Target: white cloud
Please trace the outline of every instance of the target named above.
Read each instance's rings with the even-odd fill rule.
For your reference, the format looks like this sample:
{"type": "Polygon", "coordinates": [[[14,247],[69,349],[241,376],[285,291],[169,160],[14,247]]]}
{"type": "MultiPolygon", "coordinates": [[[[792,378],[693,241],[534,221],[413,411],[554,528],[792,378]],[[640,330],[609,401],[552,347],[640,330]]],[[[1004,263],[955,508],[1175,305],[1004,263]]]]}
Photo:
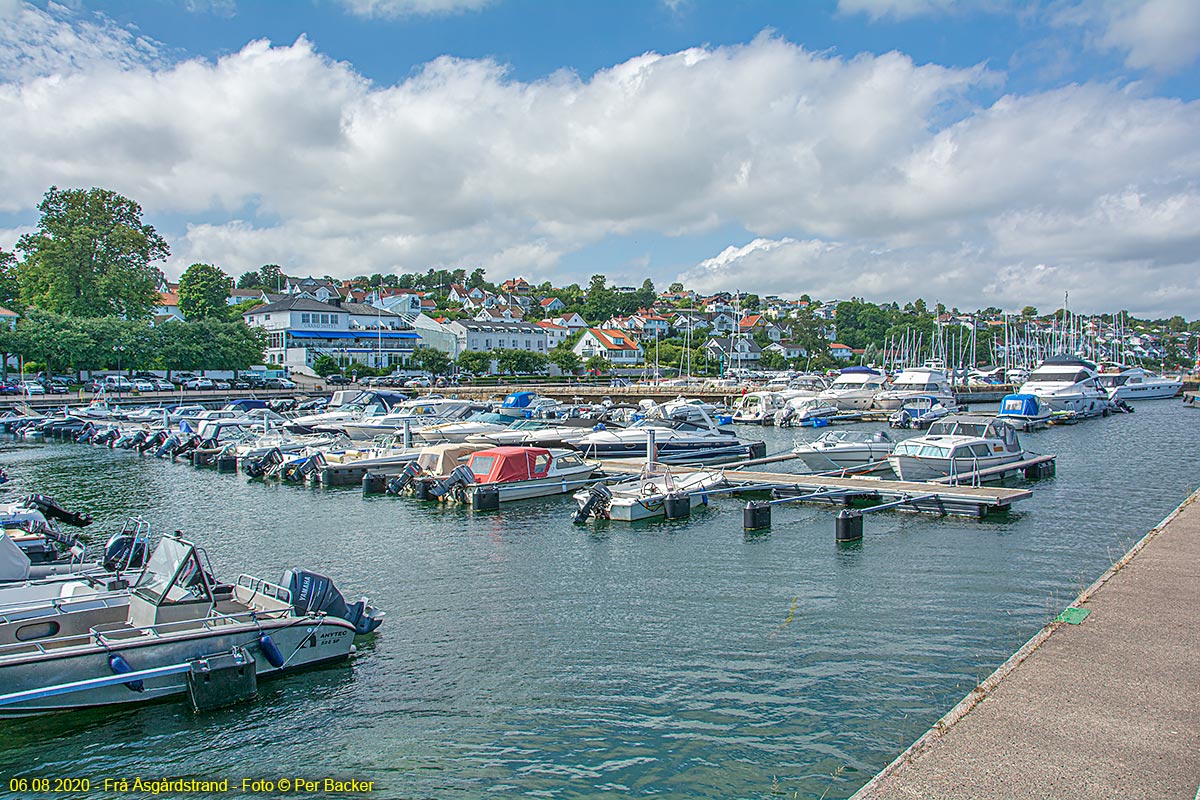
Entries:
{"type": "MultiPolygon", "coordinates": [[[[706,287],[837,295],[938,297],[955,306],[989,305],[1020,293],[1020,272],[1043,264],[1045,292],[1134,306],[1170,303],[1194,317],[1195,238],[1200,164],[1200,104],[1145,96],[1115,85],[1084,84],[973,105],[966,99],[993,89],[998,76],[984,69],[918,65],[900,52],[840,58],[762,35],[747,45],[644,54],[584,78],[565,71],[531,83],[515,80],[502,65],[486,60],[437,59],[394,86],[372,84],[347,64],[324,57],[306,37],[286,47],[258,40],[215,62],[196,59],[165,66],[120,52],[84,65],[70,59],[54,72],[11,73],[0,85],[0,211],[28,212],[49,186],[106,186],[137,199],[149,214],[205,220],[171,233],[174,273],[196,260],[219,264],[234,275],[268,262],[319,275],[423,270],[440,265],[488,268],[495,278],[514,273],[538,280],[564,275],[562,261],[608,238],[647,234],[679,238],[739,227],[761,241],[688,271],[706,287]],[[1178,300],[1163,299],[1162,286],[1178,288],[1178,300]]],[[[588,263],[574,279],[635,269],[624,264],[588,263]]],[[[84,25],[68,15],[54,24],[84,25]]]]}
{"type": "Polygon", "coordinates": [[[1060,9],[1055,16],[1056,23],[1082,26],[1092,33],[1091,42],[1099,48],[1117,50],[1126,53],[1125,64],[1130,67],[1164,73],[1176,72],[1192,64],[1200,55],[1200,4],[1192,0],[1087,0],[1081,3],[1060,9]]]}
{"type": "Polygon", "coordinates": [[[903,20],[925,15],[943,13],[953,8],[958,4],[958,0],[838,0],[838,11],[844,14],[864,13],[873,20],[888,18],[903,20]]]}
{"type": "Polygon", "coordinates": [[[124,68],[136,65],[156,63],[160,57],[161,44],[130,29],[122,27],[100,13],[89,14],[52,2],[43,10],[24,3],[3,0],[0,4],[0,81],[18,80],[106,67],[124,68]]]}
{"type": "Polygon", "coordinates": [[[393,19],[409,16],[429,16],[451,14],[479,10],[491,4],[492,0],[340,0],[341,4],[354,15],[368,17],[393,19]]]}

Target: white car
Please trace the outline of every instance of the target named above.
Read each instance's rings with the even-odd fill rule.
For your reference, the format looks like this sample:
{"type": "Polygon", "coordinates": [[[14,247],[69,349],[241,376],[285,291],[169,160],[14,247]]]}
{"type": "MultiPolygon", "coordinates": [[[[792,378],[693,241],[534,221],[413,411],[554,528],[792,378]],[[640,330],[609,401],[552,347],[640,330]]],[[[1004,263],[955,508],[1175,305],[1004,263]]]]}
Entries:
{"type": "Polygon", "coordinates": [[[23,393],[28,396],[33,395],[42,395],[46,394],[45,388],[41,384],[34,381],[25,381],[22,386],[23,393]]]}
{"type": "Polygon", "coordinates": [[[154,379],[151,383],[153,384],[156,391],[165,391],[169,392],[174,391],[176,387],[169,381],[159,378],[161,379],[154,379]]]}
{"type": "Polygon", "coordinates": [[[152,381],[145,379],[139,379],[141,378],[132,380],[133,389],[138,392],[152,392],[156,391],[155,385],[152,381]]]}
{"type": "Polygon", "coordinates": [[[214,384],[212,380],[202,377],[197,377],[189,380],[184,384],[184,388],[191,390],[210,390],[214,388],[214,384]]]}

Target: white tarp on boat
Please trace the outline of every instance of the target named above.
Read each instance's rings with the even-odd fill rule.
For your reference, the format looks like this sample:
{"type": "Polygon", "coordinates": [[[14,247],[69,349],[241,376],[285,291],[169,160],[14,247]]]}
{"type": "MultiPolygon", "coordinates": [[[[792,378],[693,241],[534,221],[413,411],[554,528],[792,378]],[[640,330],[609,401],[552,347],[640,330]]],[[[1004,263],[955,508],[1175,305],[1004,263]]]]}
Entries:
{"type": "Polygon", "coordinates": [[[30,560],[17,544],[6,535],[0,536],[0,581],[16,581],[28,579],[30,570],[30,560]]]}

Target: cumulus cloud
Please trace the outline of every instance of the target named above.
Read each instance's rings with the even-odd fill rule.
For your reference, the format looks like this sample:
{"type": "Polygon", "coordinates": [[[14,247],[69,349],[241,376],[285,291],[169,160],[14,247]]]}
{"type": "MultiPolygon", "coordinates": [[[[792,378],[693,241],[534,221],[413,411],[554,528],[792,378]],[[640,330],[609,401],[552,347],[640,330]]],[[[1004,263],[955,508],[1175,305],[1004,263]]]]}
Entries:
{"type": "Polygon", "coordinates": [[[429,16],[458,13],[479,10],[491,4],[492,0],[340,0],[342,5],[351,13],[357,16],[394,19],[409,16],[429,16]]]}
{"type": "Polygon", "coordinates": [[[1200,5],[1192,0],[1088,0],[1081,3],[1060,9],[1054,17],[1059,24],[1079,25],[1090,31],[1094,46],[1124,52],[1126,66],[1163,73],[1176,72],[1192,64],[1200,54],[1200,5]]]}
{"type": "MultiPolygon", "coordinates": [[[[706,287],[887,297],[887,292],[932,296],[963,306],[987,305],[1022,282],[999,277],[1043,264],[1064,288],[1109,282],[1125,307],[1141,296],[1152,303],[1156,276],[1181,291],[1178,309],[1190,302],[1183,267],[1192,268],[1200,162],[1200,104],[1145,96],[1116,85],[1085,84],[971,104],[998,85],[998,76],[982,67],[919,66],[901,52],[838,58],[765,34],[746,44],[640,55],[585,77],[567,72],[521,82],[495,61],[438,58],[395,85],[375,85],[346,63],[327,58],[305,37],[285,47],[258,40],[216,61],[193,59],[170,64],[120,56],[92,67],[9,75],[0,85],[0,211],[28,212],[49,186],[107,186],[138,200],[150,215],[188,216],[197,223],[170,233],[174,273],[196,260],[219,264],[234,274],[269,262],[318,276],[422,270],[435,266],[483,266],[495,275],[563,276],[563,259],[611,238],[650,234],[680,238],[738,228],[759,242],[687,271],[706,287]]],[[[590,264],[575,279],[621,265],[590,264]]]]}

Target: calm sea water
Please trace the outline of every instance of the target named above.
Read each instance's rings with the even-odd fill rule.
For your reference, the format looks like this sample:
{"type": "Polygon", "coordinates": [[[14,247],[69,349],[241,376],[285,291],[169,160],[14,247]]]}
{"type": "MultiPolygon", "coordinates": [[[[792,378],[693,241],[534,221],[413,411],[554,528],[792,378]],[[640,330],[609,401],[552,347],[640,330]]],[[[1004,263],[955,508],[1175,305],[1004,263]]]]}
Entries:
{"type": "MultiPolygon", "coordinates": [[[[202,716],[172,702],[130,710],[77,713],[0,724],[0,776],[118,778],[228,778],[331,777],[376,780],[376,798],[580,797],[733,798],[845,798],[903,749],[1200,483],[1200,415],[1175,401],[1140,404],[1136,413],[1023,435],[1027,450],[1059,454],[1058,477],[1035,484],[1035,495],[1001,519],[974,521],[884,513],[868,516],[861,546],[836,546],[830,509],[777,506],[770,531],[743,533],[740,501],[721,499],[686,522],[573,526],[567,497],[525,502],[484,514],[387,497],[363,499],[357,489],[314,490],[274,485],[84,445],[4,445],[0,459],[13,477],[6,496],[39,491],[96,514],[92,535],[100,541],[132,513],[146,517],[158,532],[178,529],[205,545],[225,581],[244,571],[275,579],[284,568],[300,565],[332,575],[346,595],[368,594],[389,616],[351,663],[263,683],[256,703],[202,716]]],[[[743,428],[747,437],[767,439],[771,453],[815,433],[743,428]]]]}

